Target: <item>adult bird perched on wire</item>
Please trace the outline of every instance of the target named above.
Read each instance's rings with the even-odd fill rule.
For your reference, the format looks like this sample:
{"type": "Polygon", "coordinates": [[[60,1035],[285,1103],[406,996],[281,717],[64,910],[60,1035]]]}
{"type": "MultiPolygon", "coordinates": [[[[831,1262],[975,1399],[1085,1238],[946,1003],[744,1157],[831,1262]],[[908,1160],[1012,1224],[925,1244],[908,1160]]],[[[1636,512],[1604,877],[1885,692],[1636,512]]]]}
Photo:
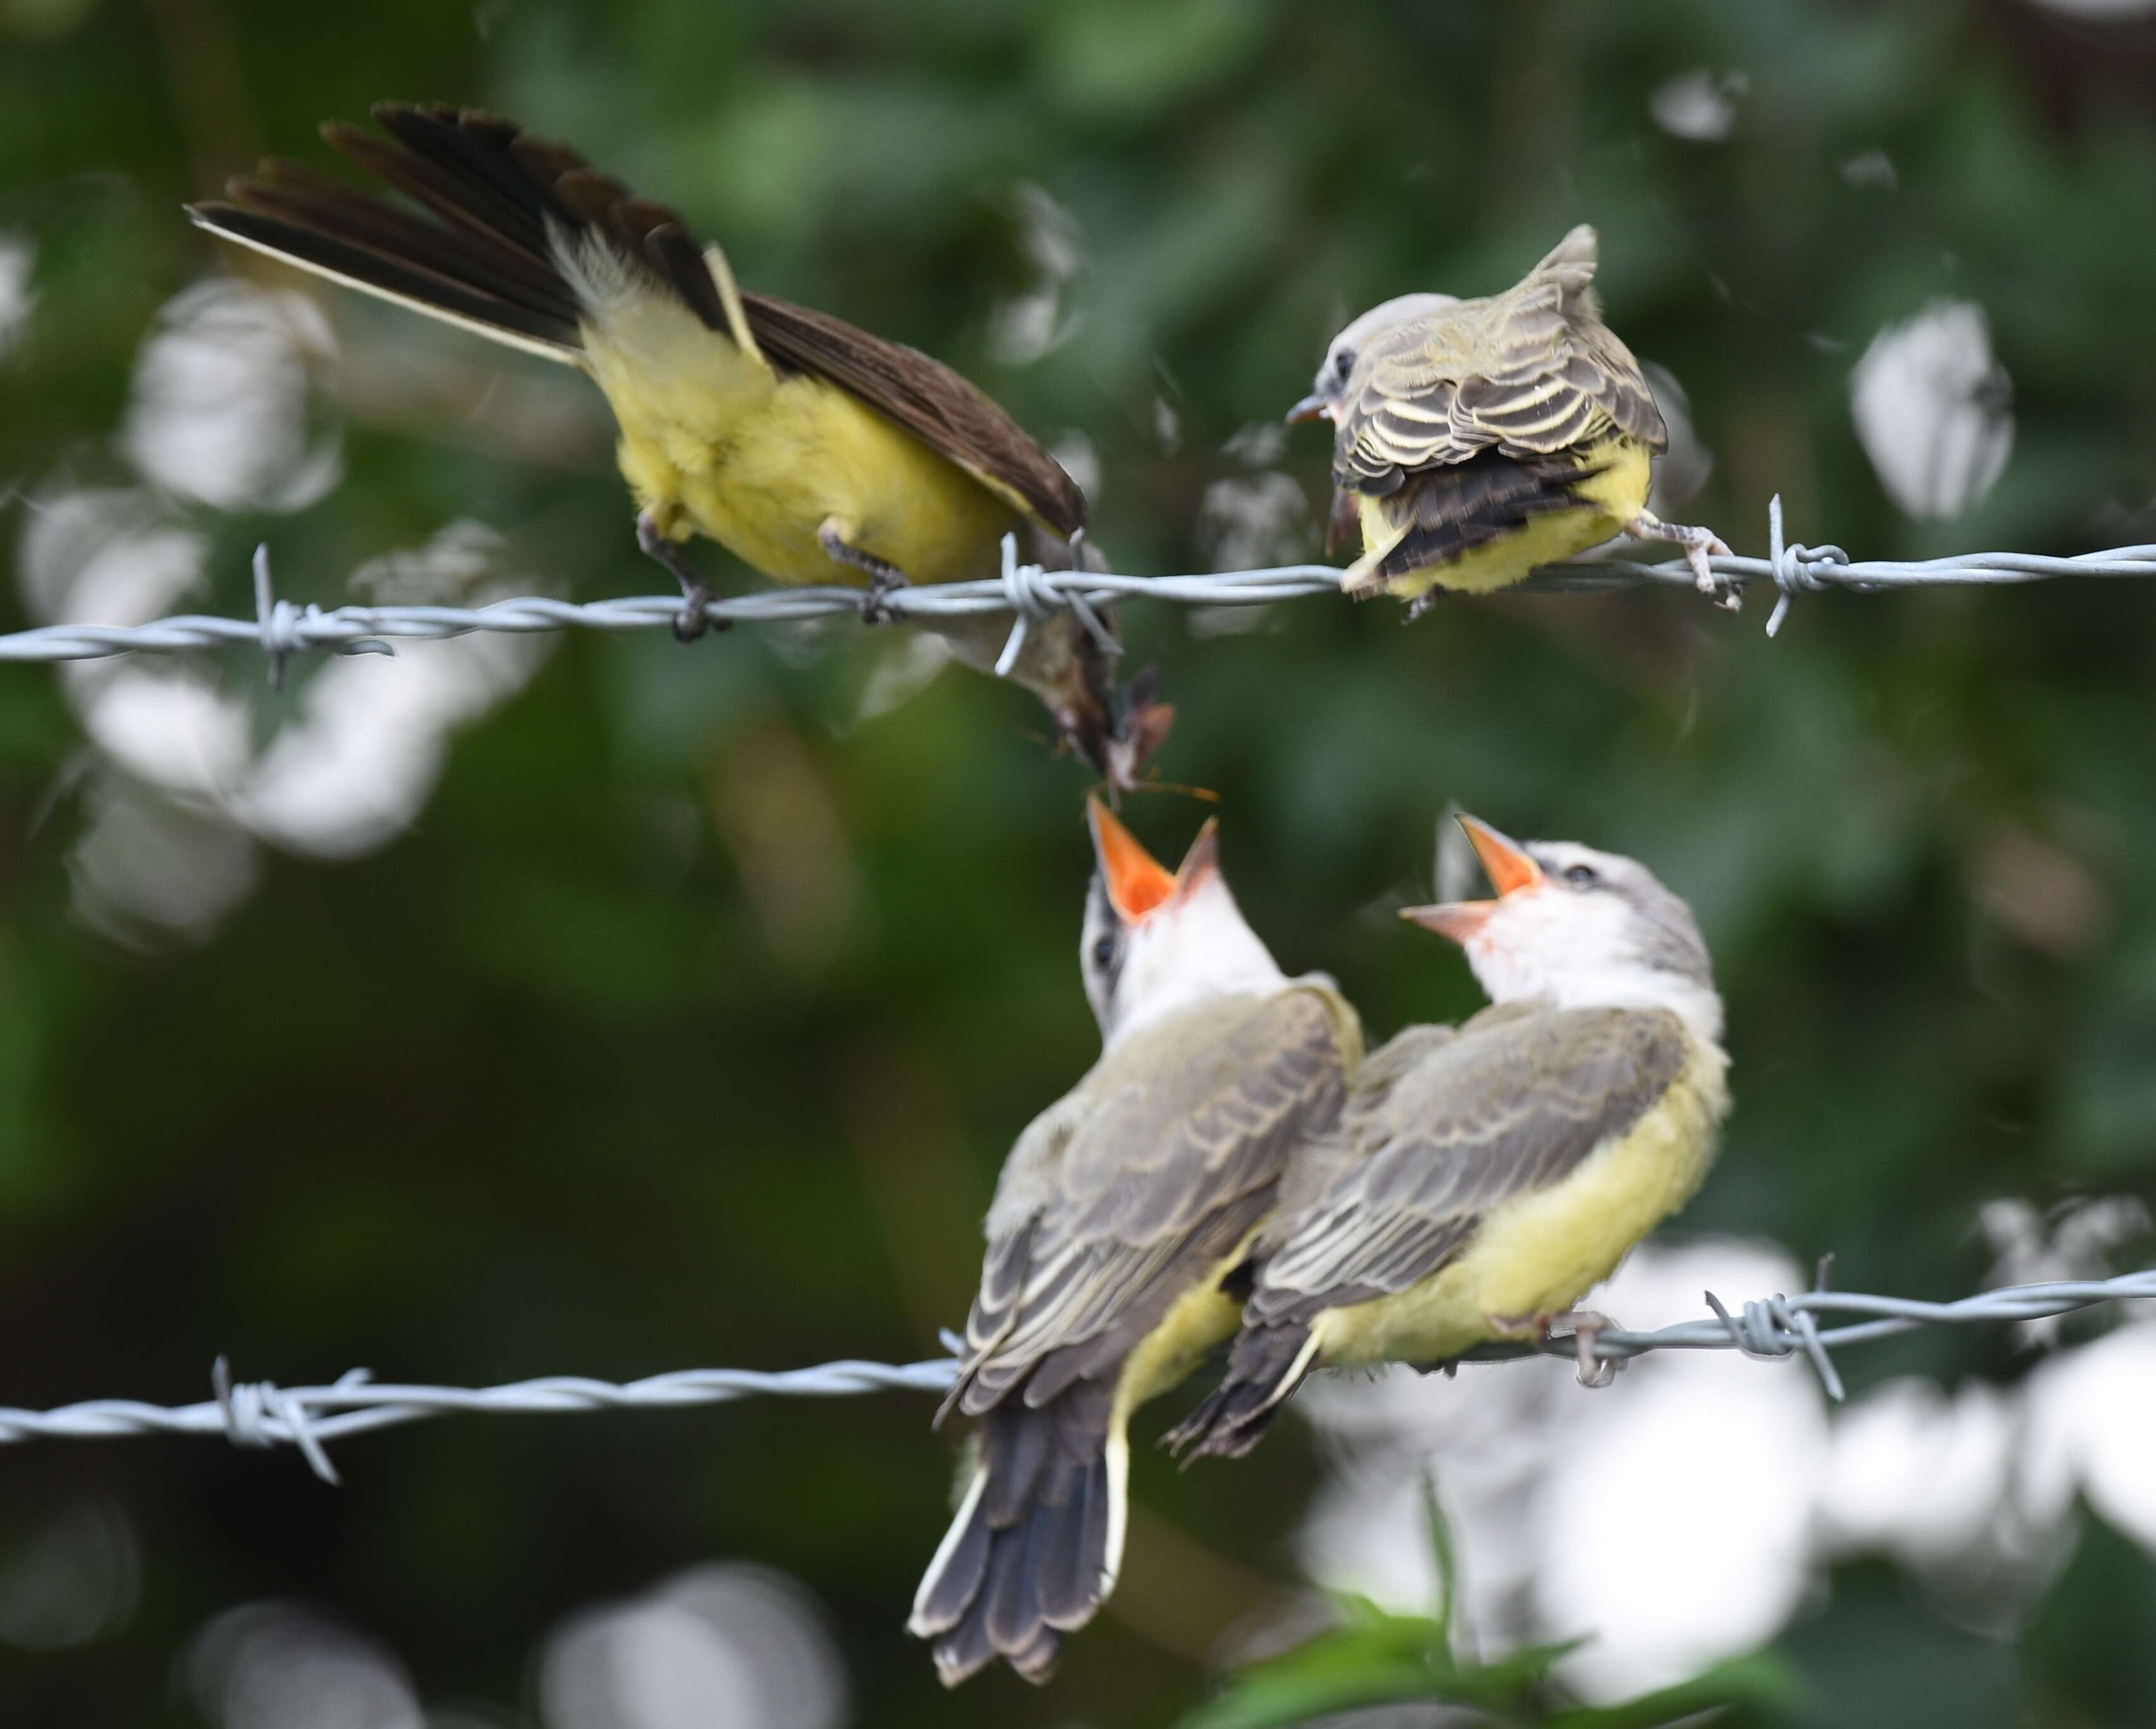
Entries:
{"type": "Polygon", "coordinates": [[[1430,1367],[1496,1338],[1548,1337],[1558,1320],[1573,1326],[1583,1381],[1600,1385],[1614,1371],[1592,1354],[1602,1316],[1565,1312],[1694,1192],[1707,1170],[1727,1102],[1721,1007],[1705,946],[1687,906],[1635,861],[1569,843],[1517,844],[1470,817],[1462,819],[1498,897],[1409,910],[1404,916],[1460,942],[1494,1006],[1457,1028],[1414,1027],[1399,1034],[1362,1065],[1337,1128],[1300,1155],[1282,1182],[1280,1208],[1257,1242],[1250,1300],[1224,1383],[1168,1439],[1199,1456],[1246,1453],[1311,1369],[1403,1361],[1430,1367]]]}
{"type": "MultiPolygon", "coordinates": [[[[1019,536],[1028,562],[1069,570],[1086,515],[1081,490],[1051,456],[987,396],[939,361],[819,312],[738,289],[723,250],[698,246],[675,211],[632,193],[570,150],[478,110],[384,102],[372,110],[388,137],[335,121],[321,129],[329,144],[411,202],[397,204],[295,163],[274,160],[228,186],[228,199],[188,207],[197,224],[244,246],[588,374],[603,391],[619,426],[619,462],[636,500],[638,544],[681,582],[685,639],[706,628],[710,593],[681,544],[701,532],[775,582],[864,586],[864,616],[883,618],[891,591],[904,584],[994,578],[1005,535],[1019,536]]],[[[1113,649],[1068,608],[1030,627],[1011,674],[1043,698],[1062,734],[1116,787],[1128,786],[1166,728],[1165,706],[1132,707],[1112,684],[1113,649]]],[[[969,664],[993,669],[1011,625],[992,613],[934,625],[969,664]]]]}
{"type": "Polygon", "coordinates": [[[1625,533],[1680,544],[1702,591],[1733,605],[1736,591],[1714,577],[1707,558],[1729,550],[1707,530],[1665,523],[1647,510],[1653,460],[1667,446],[1666,428],[1635,357],[1604,322],[1592,284],[1598,260],[1595,230],[1579,225],[1517,285],[1493,297],[1463,300],[1440,294],[1409,294],[1368,310],[1333,338],[1309,394],[1288,413],[1290,421],[1326,418],[1335,425],[1334,505],[1327,548],[1358,525],[1364,550],[1342,579],[1348,593],[1363,597],[1382,591],[1413,602],[1415,617],[1444,591],[1486,593],[1517,582],[1534,569],[1625,533]]]}
{"type": "Polygon", "coordinates": [[[1068,1634],[1086,1624],[1114,1587],[1123,1547],[1131,1412],[1183,1378],[1205,1350],[1235,1331],[1238,1304],[1219,1289],[1222,1275],[1243,1260],[1295,1148],[1332,1124],[1361,1045],[1358,1018],[1327,979],[1286,977],[1241,916],[1218,866],[1216,826],[1209,822],[1172,877],[1096,800],[1089,809],[1098,863],[1083,929],[1081,970],[1104,1039],[1101,1056],[1083,1080],[1024,1130],[1003,1170],[986,1225],[988,1245],[950,1408],[978,1418],[978,1444],[956,1517],[921,1583],[908,1626],[933,1644],[939,1675],[954,1685],[1000,1655],[1030,1680],[1045,1680],[1068,1634]]]}

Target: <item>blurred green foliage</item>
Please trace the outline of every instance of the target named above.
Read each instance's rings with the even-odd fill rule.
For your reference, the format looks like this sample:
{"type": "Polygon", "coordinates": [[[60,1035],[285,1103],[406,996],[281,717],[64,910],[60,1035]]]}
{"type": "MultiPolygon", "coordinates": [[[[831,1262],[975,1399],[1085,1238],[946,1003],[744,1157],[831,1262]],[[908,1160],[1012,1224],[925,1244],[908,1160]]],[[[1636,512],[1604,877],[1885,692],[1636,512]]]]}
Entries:
{"type": "MultiPolygon", "coordinates": [[[[1096,536],[1123,570],[1194,568],[1209,487],[1252,475],[1233,435],[1279,416],[1347,313],[1406,288],[1496,289],[1583,218],[1599,225],[1612,323],[1683,383],[1716,469],[1686,514],[1757,552],[1774,490],[1797,536],[1881,557],[2002,546],[2062,552],[2156,537],[2156,57],[2146,23],[2094,24],[2014,0],[1768,6],[1168,0],[615,0],[295,7],[265,0],[22,0],[0,8],[0,229],[33,243],[33,305],[0,365],[0,481],[28,493],[130,481],[115,435],[159,306],[221,259],[177,208],[264,149],[321,160],[312,127],[386,95],[485,103],[565,139],[725,241],[742,278],[949,357],[1051,440],[1081,433],[1098,458],[1096,536]],[[1980,302],[2015,390],[2017,442],[2000,485],[1959,521],[1918,526],[1889,504],[1851,430],[1848,373],[1876,331],[1945,293],[1980,302]],[[995,308],[1034,285],[1022,187],[1067,211],[1081,248],[1061,345],[1023,367],[993,357],[995,308]],[[1745,77],[1725,140],[1684,140],[1652,123],[1652,94],[1696,68],[1745,77]]],[[[202,1396],[213,1356],[295,1383],[348,1367],[446,1382],[919,1355],[970,1296],[982,1208],[1013,1136],[1089,1063],[1096,1043],[1072,965],[1086,859],[1077,767],[1045,759],[1022,696],[953,673],[888,715],[855,719],[880,643],[738,633],[700,644],[565,639],[528,687],[459,740],[424,818],[393,845],[343,864],[282,859],[209,941],[122,947],[69,916],[84,746],[54,673],[0,672],[0,1308],[6,1403],[202,1396]]],[[[1700,909],[1730,1001],[1738,1106],[1722,1162],[1683,1228],[1772,1236],[1853,1287],[1947,1296],[1984,1275],[1979,1204],[2156,1183],[2156,631],[2143,585],[1804,600],[1778,642],[1677,594],[1461,603],[1407,631],[1390,608],[1303,604],[1224,635],[1175,610],[1128,611],[1134,664],[1156,660],[1182,716],[1163,772],[1220,793],[1230,878],[1285,964],[1336,973],[1377,1035],[1476,1004],[1464,968],[1388,916],[1428,870],[1433,818],[1450,798],[1518,833],[1572,835],[1644,856],[1700,909]]],[[[0,1548],[70,1499],[110,1496],[139,1536],[142,1593],[126,1626],[72,1649],[0,1652],[9,1724],[195,1724],[175,1655],[209,1614],[269,1595],[315,1599],[393,1647],[427,1694],[532,1721],[532,1651],[562,1615],[709,1556],[755,1557],[806,1578],[832,1610],[863,1723],[1162,1724],[1200,1698],[1223,1631],[1257,1609],[1317,1466],[1292,1433],[1236,1470],[1134,1472],[1142,1519],[1118,1598],[1043,1694],[995,1675],[947,1701],[900,1622],[944,1520],[949,1454],[916,1400],[507,1423],[460,1419],[350,1444],[338,1492],[296,1460],[175,1441],[19,1449],[0,1458],[0,1548]]],[[[175,508],[209,546],[205,610],[247,610],[246,552],[266,535],[292,598],[334,600],[357,566],[469,517],[497,530],[517,582],[591,596],[654,589],[579,382],[343,298],[320,412],[344,429],[341,484],[295,515],[175,508]],[[532,434],[486,412],[497,387],[553,417],[532,434]]],[[[1819,1723],[2140,1725],[2156,1685],[2148,1556],[2097,1531],[2022,1646],[1962,1631],[1884,1566],[1851,1567],[1784,1640],[1819,1723]]],[[[1853,1393],[1895,1373],[2015,1378],[2027,1364],[2005,1334],[1936,1332],[1844,1357],[1853,1393]]],[[[265,733],[301,711],[239,655],[222,670],[265,733]]],[[[1163,796],[1132,820],[1174,857],[1200,813],[1163,796]]],[[[1322,440],[1299,434],[1281,464],[1320,500],[1322,440]]]]}
{"type": "Polygon", "coordinates": [[[1772,1713],[1791,1704],[1797,1690],[1792,1671],[1771,1652],[1727,1660],[1670,1688],[1599,1706],[1566,1703],[1552,1672],[1584,1639],[1519,1648],[1486,1664],[1463,1655],[1457,1619],[1457,1572],[1454,1542],[1435,1484],[1425,1480],[1424,1503],[1440,1594],[1430,1616],[1390,1614],[1365,1599],[1343,1596],[1335,1601],[1342,1624],[1291,1650],[1237,1672],[1220,1696],[1185,1719],[1180,1729],[1279,1729],[1370,1706],[1443,1702],[1474,1713],[1469,1721],[1504,1729],[1650,1729],[1699,1719],[1704,1711],[1725,1722],[1732,1711],[1772,1713]]]}

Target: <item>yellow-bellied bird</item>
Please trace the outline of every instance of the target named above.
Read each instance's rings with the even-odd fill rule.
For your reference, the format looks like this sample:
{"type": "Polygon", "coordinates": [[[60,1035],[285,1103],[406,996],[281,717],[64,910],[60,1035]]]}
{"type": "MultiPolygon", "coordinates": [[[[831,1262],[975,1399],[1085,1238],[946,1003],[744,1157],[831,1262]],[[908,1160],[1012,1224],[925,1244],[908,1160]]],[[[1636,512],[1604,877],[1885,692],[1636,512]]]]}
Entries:
{"type": "Polygon", "coordinates": [[[1209,823],[1173,877],[1096,800],[1090,812],[1098,862],[1084,926],[1081,969],[1104,1038],[1101,1057],[1075,1088],[1025,1129],[1004,1167],[987,1221],[988,1247],[957,1383],[947,1406],[979,1418],[979,1446],[955,1520],[920,1585],[909,1629],[932,1640],[940,1676],[953,1686],[999,1655],[1031,1680],[1045,1680],[1068,1634],[1087,1622],[1113,1588],[1124,1547],[1128,1419],[1135,1407],[1183,1379],[1205,1350],[1235,1332],[1239,1309],[1219,1280],[1245,1259],[1293,1150],[1333,1123],[1361,1044],[1358,1018],[1327,979],[1286,977],[1240,914],[1218,866],[1216,828],[1209,823]]]}
{"type": "Polygon", "coordinates": [[[1311,394],[1290,411],[1290,420],[1326,418],[1335,425],[1333,538],[1359,521],[1364,552],[1345,576],[1347,591],[1362,597],[1383,591],[1414,602],[1417,614],[1442,591],[1486,593],[1522,580],[1530,571],[1625,533],[1681,545],[1702,591],[1727,600],[1732,592],[1713,576],[1707,558],[1729,550],[1707,530],[1664,523],[1647,510],[1653,458],[1666,447],[1667,430],[1636,360],[1602,319],[1595,291],[1596,233],[1579,225],[1515,287],[1486,299],[1416,293],[1383,303],[1355,319],[1330,345],[1311,394]]]}
{"type": "MultiPolygon", "coordinates": [[[[1494,1005],[1456,1029],[1413,1027],[1372,1055],[1358,1074],[1338,1127],[1291,1167],[1275,1219],[1259,1239],[1250,1297],[1224,1383],[1170,1439],[1200,1455],[1241,1455],[1255,1444],[1278,1408],[1313,1367],[1398,1361],[1436,1365],[1492,1339],[1540,1333],[1614,1268],[1633,1246],[1691,1197],[1709,1167],[1727,1101],[1721,1009],[1707,950],[1688,907],[1635,861],[1567,842],[1518,845],[1472,818],[1463,819],[1498,898],[1409,910],[1405,916],[1460,942],[1494,1005]]],[[[1582,1379],[1604,1381],[1590,1354],[1599,1317],[1578,1316],[1582,1379]]]]}
{"type": "MultiPolygon", "coordinates": [[[[619,462],[636,501],[639,546],[679,578],[686,598],[679,634],[701,634],[710,594],[680,544],[701,532],[777,582],[865,585],[865,616],[879,618],[895,586],[995,577],[1003,536],[1017,533],[1029,562],[1067,569],[1086,513],[1082,492],[1060,466],[983,392],[934,358],[814,310],[739,290],[723,251],[699,246],[674,210],[635,196],[570,150],[479,110],[385,102],[372,110],[388,138],[341,122],[321,129],[329,144],[411,202],[399,205],[295,163],[274,160],[228,186],[228,200],[188,207],[197,224],[244,246],[588,374],[603,392],[619,427],[619,462]]],[[[1031,627],[1014,675],[1044,700],[1064,735],[1116,786],[1127,785],[1166,725],[1159,706],[1135,725],[1111,680],[1111,657],[1074,613],[1063,608],[1031,627]]],[[[960,659],[993,668],[1010,622],[993,613],[937,623],[960,659]]]]}

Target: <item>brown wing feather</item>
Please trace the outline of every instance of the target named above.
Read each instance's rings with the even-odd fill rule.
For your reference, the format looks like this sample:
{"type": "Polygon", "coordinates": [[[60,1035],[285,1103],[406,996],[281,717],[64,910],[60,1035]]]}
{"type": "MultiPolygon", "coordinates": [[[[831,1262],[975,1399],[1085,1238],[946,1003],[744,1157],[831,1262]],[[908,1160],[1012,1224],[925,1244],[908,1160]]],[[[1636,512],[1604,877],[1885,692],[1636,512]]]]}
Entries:
{"type": "Polygon", "coordinates": [[[1561,1182],[1599,1147],[1632,1127],[1682,1071],[1689,1050],[1681,1023],[1669,1012],[1612,1009],[1496,1013],[1469,1023],[1455,1039],[1434,1044],[1409,1074],[1395,1079],[1380,1098],[1352,1097],[1329,1151],[1337,1173],[1320,1196],[1286,1226],[1286,1239],[1261,1270],[1249,1311],[1255,1322],[1305,1321],[1319,1311],[1405,1290],[1443,1266],[1471,1239],[1482,1215],[1504,1202],[1561,1182]]]}
{"type": "Polygon", "coordinates": [[[945,364],[915,349],[873,335],[832,316],[762,295],[744,293],[742,302],[757,342],[777,363],[828,378],[903,426],[1066,540],[1086,525],[1086,500],[1076,484],[1048,452],[985,393],[945,364]]]}

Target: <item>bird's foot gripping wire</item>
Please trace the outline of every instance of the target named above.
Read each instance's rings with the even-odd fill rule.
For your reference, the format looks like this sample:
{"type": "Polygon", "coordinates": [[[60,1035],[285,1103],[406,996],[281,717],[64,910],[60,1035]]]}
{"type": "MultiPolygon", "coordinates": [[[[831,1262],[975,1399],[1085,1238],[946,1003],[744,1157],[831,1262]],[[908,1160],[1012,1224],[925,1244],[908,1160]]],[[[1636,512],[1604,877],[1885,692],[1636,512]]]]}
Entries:
{"type": "Polygon", "coordinates": [[[1404,623],[1413,623],[1425,614],[1442,599],[1447,598],[1450,592],[1440,585],[1434,584],[1412,601],[1403,620],[1404,623]]]}
{"type": "Polygon", "coordinates": [[[636,521],[639,550],[673,574],[681,587],[685,603],[672,627],[676,639],[684,643],[693,641],[712,628],[722,632],[732,628],[731,619],[711,620],[707,609],[712,593],[679,545],[667,536],[653,510],[639,512],[636,521]]]}
{"type": "Polygon", "coordinates": [[[1595,1311],[1575,1310],[1553,1318],[1557,1325],[1568,1325],[1573,1339],[1577,1378],[1581,1386],[1592,1388],[1607,1388],[1624,1365],[1622,1358],[1603,1358],[1597,1354],[1596,1342],[1604,1331],[1621,1331],[1617,1323],[1606,1316],[1595,1311]]]}
{"type": "Polygon", "coordinates": [[[886,604],[892,592],[908,586],[908,579],[900,567],[850,545],[839,523],[828,520],[819,531],[819,541],[829,558],[867,573],[869,582],[861,603],[861,616],[865,623],[879,624],[897,622],[899,615],[886,604]]]}
{"type": "Polygon", "coordinates": [[[1704,527],[1666,523],[1649,511],[1644,510],[1625,526],[1625,532],[1639,539],[1667,541],[1681,547],[1698,591],[1727,612],[1741,610],[1741,587],[1712,572],[1709,561],[1713,557],[1732,557],[1731,549],[1717,536],[1704,527]]]}

